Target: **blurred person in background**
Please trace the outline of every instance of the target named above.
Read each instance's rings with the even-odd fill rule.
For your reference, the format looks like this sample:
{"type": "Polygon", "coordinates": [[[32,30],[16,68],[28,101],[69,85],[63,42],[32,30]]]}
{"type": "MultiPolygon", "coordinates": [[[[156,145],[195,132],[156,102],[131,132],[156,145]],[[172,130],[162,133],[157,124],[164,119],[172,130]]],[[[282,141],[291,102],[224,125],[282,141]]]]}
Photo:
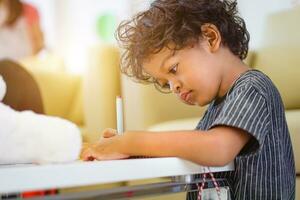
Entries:
{"type": "Polygon", "coordinates": [[[7,58],[18,60],[30,56],[37,54],[44,46],[43,34],[40,27],[39,18],[39,14],[36,8],[29,4],[22,2],[19,0],[0,0],[0,59],[7,58]]]}

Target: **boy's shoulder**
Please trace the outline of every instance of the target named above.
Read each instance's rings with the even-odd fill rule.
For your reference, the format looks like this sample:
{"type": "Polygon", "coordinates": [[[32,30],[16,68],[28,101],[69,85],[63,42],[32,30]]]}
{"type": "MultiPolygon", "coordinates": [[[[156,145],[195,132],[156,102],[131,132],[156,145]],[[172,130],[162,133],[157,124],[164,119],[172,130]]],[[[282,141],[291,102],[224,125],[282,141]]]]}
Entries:
{"type": "Polygon", "coordinates": [[[228,93],[228,96],[236,97],[234,96],[239,95],[245,91],[250,90],[252,90],[261,95],[267,100],[270,96],[270,92],[271,93],[277,92],[276,86],[274,85],[272,81],[267,75],[260,71],[255,69],[252,69],[245,72],[237,79],[228,93]]]}

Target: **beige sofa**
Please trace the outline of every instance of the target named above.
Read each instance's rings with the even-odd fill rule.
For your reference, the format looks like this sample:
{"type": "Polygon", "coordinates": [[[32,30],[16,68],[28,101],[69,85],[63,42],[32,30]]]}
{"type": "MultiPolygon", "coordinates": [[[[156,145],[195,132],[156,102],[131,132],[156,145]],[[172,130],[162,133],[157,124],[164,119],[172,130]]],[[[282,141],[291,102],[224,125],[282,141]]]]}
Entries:
{"type": "Polygon", "coordinates": [[[61,59],[54,55],[50,54],[28,57],[19,61],[15,61],[28,72],[37,83],[41,94],[44,114],[64,118],[71,121],[77,125],[81,130],[85,141],[91,141],[99,138],[99,134],[103,128],[116,126],[115,118],[115,96],[121,94],[120,86],[119,59],[119,49],[115,46],[107,45],[90,48],[88,68],[85,74],[76,74],[67,72],[61,59]]]}

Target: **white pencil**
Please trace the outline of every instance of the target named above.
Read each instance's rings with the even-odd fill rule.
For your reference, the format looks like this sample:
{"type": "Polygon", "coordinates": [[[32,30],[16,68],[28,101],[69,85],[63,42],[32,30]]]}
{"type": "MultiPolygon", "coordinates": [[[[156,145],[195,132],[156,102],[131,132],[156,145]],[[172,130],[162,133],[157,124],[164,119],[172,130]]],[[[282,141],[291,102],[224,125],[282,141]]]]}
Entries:
{"type": "Polygon", "coordinates": [[[124,131],[123,128],[123,107],[122,100],[121,96],[117,96],[116,99],[116,107],[117,123],[117,133],[120,135],[122,135],[124,131]]]}

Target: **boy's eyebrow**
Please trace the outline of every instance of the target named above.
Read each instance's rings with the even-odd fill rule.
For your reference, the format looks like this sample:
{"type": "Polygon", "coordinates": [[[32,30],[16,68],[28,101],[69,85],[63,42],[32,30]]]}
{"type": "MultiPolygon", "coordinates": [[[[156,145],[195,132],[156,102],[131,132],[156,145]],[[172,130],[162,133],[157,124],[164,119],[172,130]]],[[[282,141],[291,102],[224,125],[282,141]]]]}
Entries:
{"type": "Polygon", "coordinates": [[[159,68],[161,69],[165,64],[165,63],[169,58],[173,57],[176,53],[176,52],[174,49],[173,52],[164,58],[159,68]]]}

